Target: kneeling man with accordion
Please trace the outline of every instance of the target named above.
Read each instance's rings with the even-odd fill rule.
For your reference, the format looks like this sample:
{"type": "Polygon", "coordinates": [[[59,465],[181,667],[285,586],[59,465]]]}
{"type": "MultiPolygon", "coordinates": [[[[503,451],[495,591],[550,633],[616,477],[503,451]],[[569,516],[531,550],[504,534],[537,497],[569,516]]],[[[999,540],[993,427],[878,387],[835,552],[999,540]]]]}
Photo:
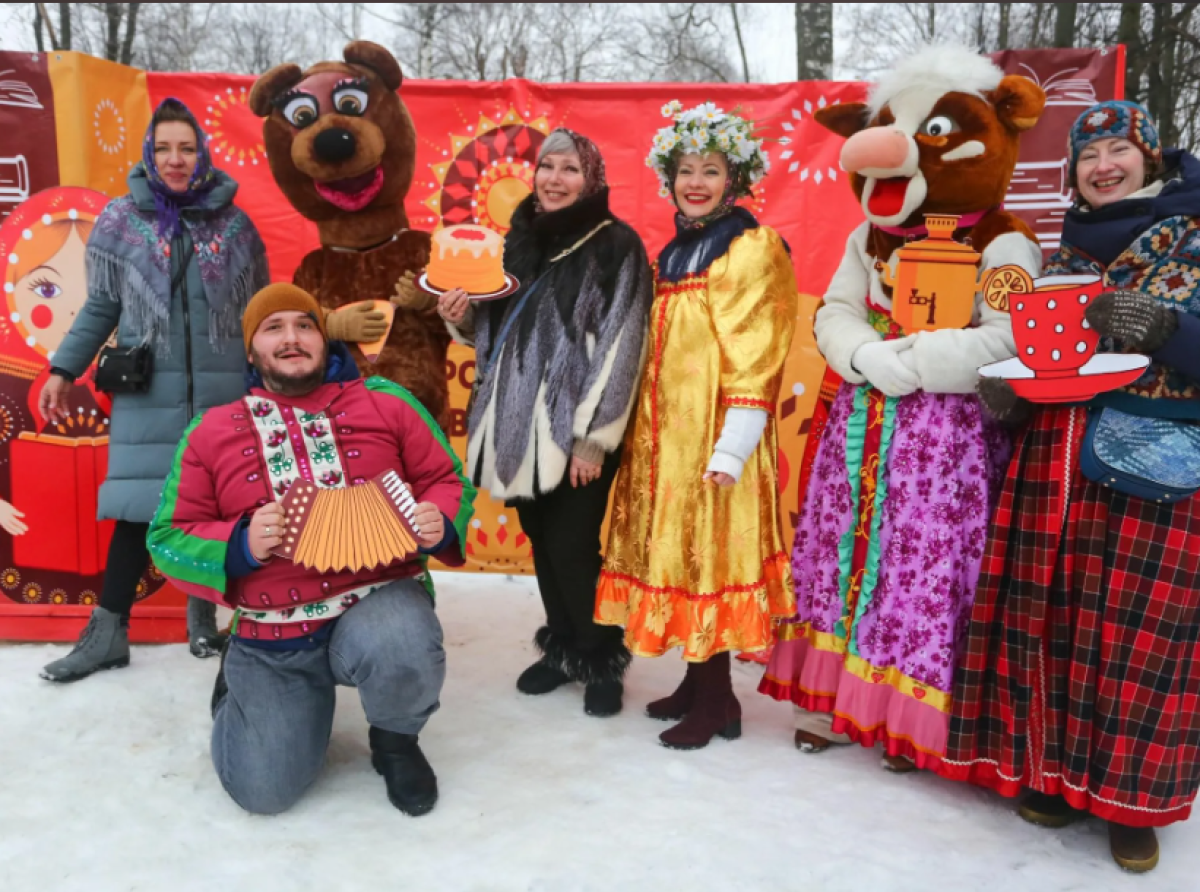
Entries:
{"type": "Polygon", "coordinates": [[[290,808],[313,782],[322,768],[332,728],[337,684],[357,688],[368,721],[373,766],[384,778],[391,804],[411,816],[430,812],[437,800],[437,780],[416,739],[437,706],[445,672],[445,655],[425,559],[430,554],[449,566],[460,566],[475,493],[442,431],[410,393],[384,378],[362,379],[342,343],[327,340],[322,310],[310,295],[290,284],[276,283],[257,293],[242,316],[249,361],[246,397],[198,416],[184,434],[149,534],[150,553],[158,569],[186,593],[234,607],[233,631],[213,696],[212,758],[222,785],[237,803],[252,813],[276,814],[290,808]]]}

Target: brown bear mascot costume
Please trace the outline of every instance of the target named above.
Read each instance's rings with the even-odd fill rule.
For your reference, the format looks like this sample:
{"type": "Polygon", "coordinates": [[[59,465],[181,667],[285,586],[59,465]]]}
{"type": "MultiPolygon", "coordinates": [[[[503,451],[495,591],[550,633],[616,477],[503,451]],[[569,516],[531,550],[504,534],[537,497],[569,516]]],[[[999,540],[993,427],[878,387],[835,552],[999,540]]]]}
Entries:
{"type": "Polygon", "coordinates": [[[353,41],[344,48],[344,62],[324,61],[302,72],[296,64],[278,65],[259,77],[250,93],[250,108],[264,120],[264,141],[272,174],[287,199],[300,214],[317,224],[322,247],[307,254],[294,275],[294,284],[313,294],[327,312],[329,337],[346,342],[364,375],[381,375],[407,388],[446,430],[450,419],[445,368],[450,336],[436,312],[436,298],[400,283],[426,266],[430,252],[430,234],[409,229],[403,203],[414,174],[417,138],[411,118],[397,92],[403,80],[399,64],[385,48],[367,41],[353,41]],[[386,330],[386,315],[361,301],[390,301],[397,308],[384,348],[371,361],[356,345],[379,340],[386,330]]]}

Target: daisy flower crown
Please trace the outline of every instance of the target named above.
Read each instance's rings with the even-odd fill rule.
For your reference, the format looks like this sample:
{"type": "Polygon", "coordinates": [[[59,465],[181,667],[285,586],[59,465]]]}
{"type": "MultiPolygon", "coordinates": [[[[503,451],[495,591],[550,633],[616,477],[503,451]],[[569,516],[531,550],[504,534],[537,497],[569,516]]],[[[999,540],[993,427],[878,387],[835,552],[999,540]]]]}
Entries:
{"type": "Polygon", "coordinates": [[[720,153],[725,155],[731,166],[731,173],[736,177],[738,195],[751,195],[751,188],[769,172],[770,163],[761,138],[754,137],[753,124],[735,113],[723,111],[710,101],[685,111],[678,100],[673,100],[661,108],[662,116],[672,120],[672,124],[657,131],[646,164],[657,173],[660,184],[659,197],[670,198],[672,177],[681,156],[692,153],[701,154],[720,153]]]}

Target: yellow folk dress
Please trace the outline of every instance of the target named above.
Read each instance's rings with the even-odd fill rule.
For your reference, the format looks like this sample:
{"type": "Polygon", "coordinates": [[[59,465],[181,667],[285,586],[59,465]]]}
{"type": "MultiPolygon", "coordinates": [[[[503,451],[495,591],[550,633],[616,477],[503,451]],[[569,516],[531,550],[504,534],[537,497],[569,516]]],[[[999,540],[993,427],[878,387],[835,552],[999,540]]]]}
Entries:
{"type": "Polygon", "coordinates": [[[649,358],[615,486],[609,538],[597,595],[596,622],[626,627],[626,645],[638,656],[657,656],[681,646],[685,660],[699,662],[727,650],[757,651],[771,644],[773,619],[793,615],[795,604],[789,561],[779,523],[775,409],[796,316],[798,295],[792,263],[777,232],[763,225],[742,234],[703,272],[669,283],[656,275],[649,358]],[[737,484],[722,488],[703,480],[729,406],[763,408],[771,417],[737,484]]]}

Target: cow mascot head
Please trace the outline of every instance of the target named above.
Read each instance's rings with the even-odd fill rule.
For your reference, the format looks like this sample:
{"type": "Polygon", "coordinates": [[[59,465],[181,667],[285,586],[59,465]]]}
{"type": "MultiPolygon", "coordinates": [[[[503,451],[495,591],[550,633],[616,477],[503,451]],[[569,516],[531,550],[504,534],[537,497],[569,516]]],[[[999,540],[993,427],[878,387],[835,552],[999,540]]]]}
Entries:
{"type": "Polygon", "coordinates": [[[1017,161],[1021,133],[1036,125],[1046,101],[1042,89],[1024,76],[1004,75],[990,60],[959,47],[932,47],[903,60],[874,87],[867,103],[846,103],[823,108],[815,114],[819,124],[847,138],[841,154],[842,165],[850,174],[851,185],[868,220],[880,228],[919,226],[923,214],[940,213],[966,215],[1000,208],[1017,161]]]}
{"type": "Polygon", "coordinates": [[[895,350],[912,352],[903,359],[915,367],[922,391],[967,394],[976,387],[978,366],[1014,355],[1011,326],[1006,307],[989,307],[978,293],[969,329],[909,332],[880,329],[879,320],[890,316],[896,252],[908,240],[926,236],[925,215],[957,215],[959,220],[953,237],[982,253],[982,270],[1014,263],[1036,276],[1041,264],[1040,248],[1030,227],[1001,207],[1017,162],[1021,134],[1036,124],[1046,101],[1042,89],[1024,76],[1005,75],[993,62],[963,47],[947,45],[926,47],[903,59],[874,86],[866,103],[841,103],[817,111],[816,121],[846,139],[840,157],[867,220],[851,236],[844,262],[835,276],[818,317],[818,340],[832,370],[856,384],[866,380],[853,369],[852,356],[864,343],[883,337],[907,337],[895,350]],[[839,306],[864,320],[862,325],[835,325],[839,306]]]}

